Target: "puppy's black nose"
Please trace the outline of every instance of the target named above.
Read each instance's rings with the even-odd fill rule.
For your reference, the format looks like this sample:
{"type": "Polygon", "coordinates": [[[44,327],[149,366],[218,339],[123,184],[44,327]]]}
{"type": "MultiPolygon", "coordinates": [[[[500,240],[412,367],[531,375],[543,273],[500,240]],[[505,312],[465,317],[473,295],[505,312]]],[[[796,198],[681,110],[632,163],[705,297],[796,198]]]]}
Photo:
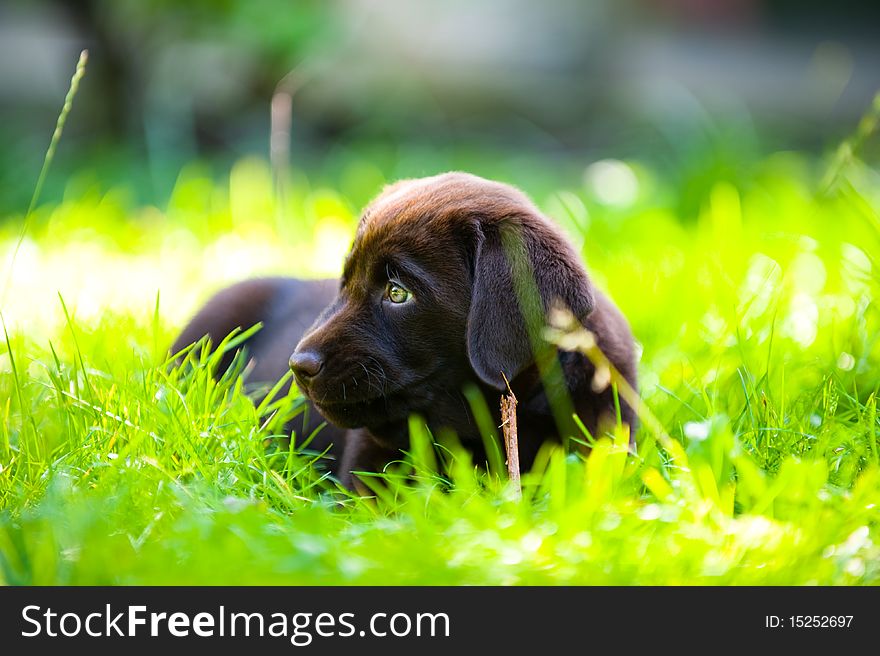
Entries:
{"type": "Polygon", "coordinates": [[[323,366],[323,360],[316,351],[306,350],[304,351],[295,351],[291,356],[289,360],[289,365],[295,375],[306,380],[311,379],[319,373],[323,366]]]}

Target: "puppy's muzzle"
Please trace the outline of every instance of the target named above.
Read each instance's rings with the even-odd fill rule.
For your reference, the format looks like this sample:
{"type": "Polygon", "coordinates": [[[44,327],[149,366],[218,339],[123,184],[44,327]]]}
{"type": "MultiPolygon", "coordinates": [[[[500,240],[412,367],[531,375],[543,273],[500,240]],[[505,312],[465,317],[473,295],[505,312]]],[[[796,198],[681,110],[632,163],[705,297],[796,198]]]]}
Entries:
{"type": "Polygon", "coordinates": [[[317,351],[311,350],[296,350],[291,356],[289,360],[289,365],[297,381],[307,384],[311,383],[323,368],[324,364],[323,358],[317,351]]]}

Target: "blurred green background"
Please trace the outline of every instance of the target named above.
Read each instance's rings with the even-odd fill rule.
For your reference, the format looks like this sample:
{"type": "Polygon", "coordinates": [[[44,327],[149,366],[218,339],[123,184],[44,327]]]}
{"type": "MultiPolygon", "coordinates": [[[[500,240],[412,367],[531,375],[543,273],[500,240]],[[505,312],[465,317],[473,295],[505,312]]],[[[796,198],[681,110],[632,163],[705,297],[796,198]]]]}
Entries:
{"type": "Polygon", "coordinates": [[[358,207],[376,192],[379,181],[457,168],[518,183],[537,195],[578,182],[589,163],[610,157],[642,162],[675,187],[675,213],[683,222],[694,218],[715,182],[748,183],[749,164],[770,151],[799,149],[821,154],[848,134],[880,85],[879,7],[874,3],[773,0],[559,0],[538,4],[526,0],[448,1],[295,0],[195,0],[184,3],[161,0],[0,1],[0,214],[7,216],[26,207],[78,51],[87,46],[93,56],[44,197],[56,201],[68,185],[111,187],[124,182],[134,205],[167,205],[184,165],[199,161],[211,177],[224,178],[232,162],[250,154],[269,159],[272,97],[278,96],[274,164],[291,167],[338,189],[358,207]]]}

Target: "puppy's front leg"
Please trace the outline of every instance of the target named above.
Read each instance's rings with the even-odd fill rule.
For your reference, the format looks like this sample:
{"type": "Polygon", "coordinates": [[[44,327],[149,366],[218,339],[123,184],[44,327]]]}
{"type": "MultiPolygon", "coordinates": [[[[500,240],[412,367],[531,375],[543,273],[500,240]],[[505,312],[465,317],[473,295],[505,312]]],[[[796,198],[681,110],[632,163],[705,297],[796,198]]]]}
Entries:
{"type": "Polygon", "coordinates": [[[338,472],[338,477],[343,486],[350,490],[363,494],[370,494],[369,490],[354,472],[381,472],[387,464],[400,457],[400,451],[383,445],[364,428],[349,430],[345,436],[345,443],[338,472]]]}

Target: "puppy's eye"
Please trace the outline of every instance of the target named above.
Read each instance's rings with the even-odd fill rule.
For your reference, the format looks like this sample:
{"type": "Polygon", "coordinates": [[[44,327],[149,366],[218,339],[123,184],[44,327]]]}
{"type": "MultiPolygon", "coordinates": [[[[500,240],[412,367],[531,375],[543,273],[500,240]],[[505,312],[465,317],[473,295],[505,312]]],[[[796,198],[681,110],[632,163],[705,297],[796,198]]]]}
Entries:
{"type": "Polygon", "coordinates": [[[392,303],[399,304],[405,303],[412,298],[412,293],[397,283],[389,281],[387,285],[385,295],[392,303]]]}

